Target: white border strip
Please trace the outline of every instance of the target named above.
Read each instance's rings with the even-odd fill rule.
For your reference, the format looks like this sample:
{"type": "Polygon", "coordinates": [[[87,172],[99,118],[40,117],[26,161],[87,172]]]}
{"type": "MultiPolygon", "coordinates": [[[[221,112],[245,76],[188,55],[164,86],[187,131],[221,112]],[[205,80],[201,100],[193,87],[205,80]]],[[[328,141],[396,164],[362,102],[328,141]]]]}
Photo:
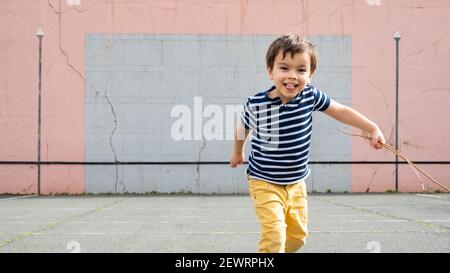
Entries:
{"type": "Polygon", "coordinates": [[[416,196],[430,197],[433,198],[446,199],[445,197],[432,195],[426,194],[416,194],[416,196]]]}
{"type": "Polygon", "coordinates": [[[38,196],[36,195],[27,195],[25,196],[14,197],[8,198],[0,198],[0,201],[9,200],[13,200],[25,198],[29,197],[38,196]]]}

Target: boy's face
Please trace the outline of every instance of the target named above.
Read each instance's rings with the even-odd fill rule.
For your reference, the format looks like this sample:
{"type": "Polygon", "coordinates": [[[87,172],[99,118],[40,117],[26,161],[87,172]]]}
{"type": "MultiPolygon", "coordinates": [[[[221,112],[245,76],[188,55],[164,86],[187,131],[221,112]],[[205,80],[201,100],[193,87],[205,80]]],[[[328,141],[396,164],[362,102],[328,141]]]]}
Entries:
{"type": "Polygon", "coordinates": [[[305,52],[292,55],[288,52],[283,60],[283,52],[279,52],[274,61],[273,69],[267,68],[267,70],[269,77],[274,83],[276,88],[274,94],[276,96],[280,97],[282,103],[286,103],[292,99],[304,89],[307,83],[311,80],[310,66],[311,59],[309,54],[305,52]]]}

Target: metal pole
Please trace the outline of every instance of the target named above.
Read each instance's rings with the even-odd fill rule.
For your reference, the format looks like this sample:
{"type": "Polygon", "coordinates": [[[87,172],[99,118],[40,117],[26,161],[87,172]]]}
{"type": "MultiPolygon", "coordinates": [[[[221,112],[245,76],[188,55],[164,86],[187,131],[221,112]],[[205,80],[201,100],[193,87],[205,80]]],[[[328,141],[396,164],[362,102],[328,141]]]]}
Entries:
{"type": "MultiPolygon", "coordinates": [[[[396,131],[395,129],[396,134],[395,147],[397,151],[399,148],[398,142],[399,114],[399,42],[401,38],[401,35],[397,31],[394,36],[394,39],[396,43],[396,131]]],[[[396,155],[395,162],[396,162],[395,173],[395,191],[398,192],[398,166],[399,168],[398,161],[398,155],[396,155]]]]}
{"type": "Polygon", "coordinates": [[[43,31],[39,28],[38,32],[36,34],[39,40],[39,54],[38,75],[38,133],[37,164],[38,171],[37,178],[37,195],[40,195],[41,189],[41,91],[42,59],[42,39],[44,35],[43,31]]]}

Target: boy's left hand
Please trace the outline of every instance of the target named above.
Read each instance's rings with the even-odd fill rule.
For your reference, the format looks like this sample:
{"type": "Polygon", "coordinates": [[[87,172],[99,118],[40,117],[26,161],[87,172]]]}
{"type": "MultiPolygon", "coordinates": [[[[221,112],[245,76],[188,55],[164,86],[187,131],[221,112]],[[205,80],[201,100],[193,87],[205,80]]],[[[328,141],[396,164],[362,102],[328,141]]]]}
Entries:
{"type": "Polygon", "coordinates": [[[383,134],[379,128],[378,127],[368,134],[368,136],[370,139],[370,145],[375,149],[382,149],[383,147],[382,143],[383,144],[385,144],[385,139],[383,134]]]}

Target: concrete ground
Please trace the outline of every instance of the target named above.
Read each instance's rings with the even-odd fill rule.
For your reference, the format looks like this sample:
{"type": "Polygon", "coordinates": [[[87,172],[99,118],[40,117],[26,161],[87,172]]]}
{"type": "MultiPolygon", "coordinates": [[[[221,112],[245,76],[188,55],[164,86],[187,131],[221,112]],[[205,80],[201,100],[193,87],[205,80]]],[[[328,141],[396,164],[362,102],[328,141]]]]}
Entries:
{"type": "MultiPolygon", "coordinates": [[[[151,195],[147,196],[51,196],[44,197],[30,196],[15,197],[0,196],[0,252],[203,252],[215,253],[226,252],[256,252],[259,235],[259,227],[249,196],[244,196],[151,195]]],[[[300,252],[450,252],[450,194],[309,194],[309,223],[310,235],[306,245],[300,252]]]]}

